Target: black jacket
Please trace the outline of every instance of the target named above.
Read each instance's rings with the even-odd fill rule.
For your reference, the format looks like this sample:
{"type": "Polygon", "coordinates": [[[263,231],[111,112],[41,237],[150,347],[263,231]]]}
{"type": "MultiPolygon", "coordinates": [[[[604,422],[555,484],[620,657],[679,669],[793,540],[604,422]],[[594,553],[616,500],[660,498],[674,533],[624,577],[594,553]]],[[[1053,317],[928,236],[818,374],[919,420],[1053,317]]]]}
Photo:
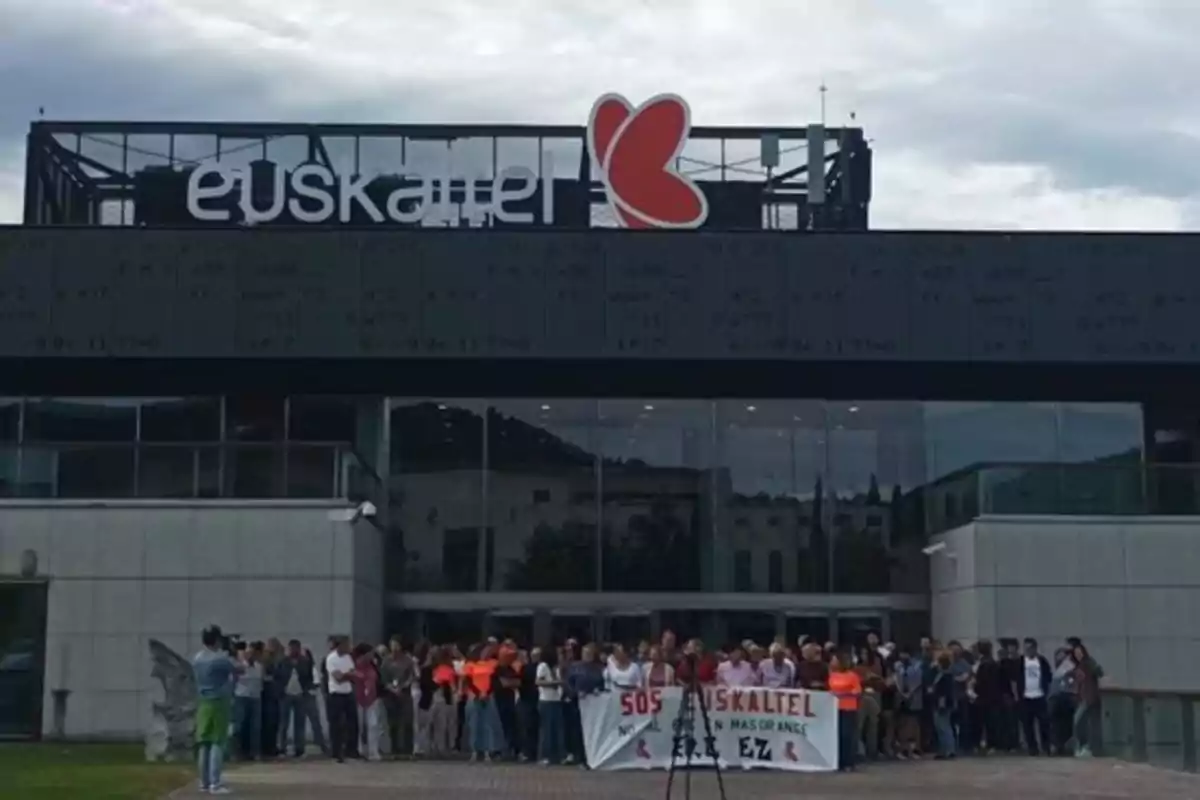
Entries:
{"type": "MultiPolygon", "coordinates": [[[[1043,697],[1047,697],[1053,673],[1053,669],[1046,658],[1038,653],[1037,657],[1040,667],[1040,684],[1043,697]]],[[[1026,675],[1023,656],[1018,661],[1019,668],[1016,675],[1016,695],[1018,700],[1025,699],[1026,675]]]]}
{"type": "Polygon", "coordinates": [[[294,660],[286,656],[276,663],[273,674],[276,692],[282,697],[285,693],[286,687],[294,670],[297,671],[298,681],[302,691],[306,695],[311,693],[314,687],[313,683],[313,663],[311,659],[303,655],[294,660]]]}

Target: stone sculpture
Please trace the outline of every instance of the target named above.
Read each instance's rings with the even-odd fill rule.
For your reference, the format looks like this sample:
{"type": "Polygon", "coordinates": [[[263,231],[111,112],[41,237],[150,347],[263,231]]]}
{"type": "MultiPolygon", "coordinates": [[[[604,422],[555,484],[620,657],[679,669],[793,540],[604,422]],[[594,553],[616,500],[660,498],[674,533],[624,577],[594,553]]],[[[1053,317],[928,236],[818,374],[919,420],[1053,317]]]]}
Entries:
{"type": "Polygon", "coordinates": [[[194,749],[195,716],[197,705],[197,689],[192,666],[189,661],[155,638],[148,641],[152,667],[151,675],[163,685],[163,702],[154,702],[151,723],[145,735],[145,749],[147,761],[190,761],[193,757],[194,749]]]}

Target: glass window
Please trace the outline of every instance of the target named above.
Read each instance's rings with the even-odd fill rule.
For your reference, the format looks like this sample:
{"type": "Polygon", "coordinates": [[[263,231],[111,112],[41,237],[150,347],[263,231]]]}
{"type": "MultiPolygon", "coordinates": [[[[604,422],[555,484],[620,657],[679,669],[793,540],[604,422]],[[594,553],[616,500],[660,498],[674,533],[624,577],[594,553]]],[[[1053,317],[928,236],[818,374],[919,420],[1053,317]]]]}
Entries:
{"type": "Polygon", "coordinates": [[[728,647],[749,640],[760,646],[769,646],[777,634],[775,614],[752,612],[725,612],[717,615],[720,621],[718,626],[724,628],[726,634],[721,640],[709,642],[709,647],[728,647]]]}
{"type": "Polygon", "coordinates": [[[917,499],[925,470],[925,452],[921,436],[921,407],[916,402],[885,402],[831,401],[826,406],[829,429],[829,490],[834,556],[832,590],[839,593],[874,593],[927,591],[927,559],[919,550],[925,543],[924,517],[917,499]]]}
{"type": "Polygon", "coordinates": [[[485,611],[451,612],[438,612],[430,611],[425,614],[426,627],[425,635],[430,642],[457,645],[465,655],[470,646],[482,640],[485,623],[485,611]]]}
{"type": "Polygon", "coordinates": [[[144,442],[217,442],[220,438],[221,401],[219,397],[175,397],[171,398],[144,398],[141,402],[140,440],[144,442]]]}
{"type": "Polygon", "coordinates": [[[392,536],[399,536],[405,553],[405,591],[483,591],[488,584],[493,562],[486,557],[490,538],[483,533],[484,400],[395,399],[390,412],[391,508],[392,536]]]}
{"type": "Polygon", "coordinates": [[[631,652],[636,652],[636,647],[643,641],[650,641],[652,637],[652,624],[649,614],[617,614],[608,618],[608,641],[624,644],[631,652]]]}
{"type": "MultiPolygon", "coordinates": [[[[104,445],[100,446],[68,445],[56,446],[50,456],[54,468],[52,497],[85,499],[98,498],[126,498],[135,496],[134,463],[134,445],[125,446],[104,445]]],[[[36,463],[39,459],[25,459],[23,465],[36,463]]]]}
{"type": "Polygon", "coordinates": [[[712,417],[711,404],[703,401],[656,400],[600,400],[597,432],[602,460],[601,475],[603,542],[602,588],[607,591],[693,591],[702,589],[702,532],[711,525],[711,485],[712,417]]]}
{"type": "Polygon", "coordinates": [[[230,395],[226,401],[226,425],[225,438],[231,441],[254,442],[275,442],[284,440],[285,398],[281,395],[230,395]]]}
{"type": "Polygon", "coordinates": [[[714,473],[718,525],[711,556],[713,587],[716,591],[771,591],[767,554],[778,551],[782,556],[781,577],[784,592],[827,592],[829,555],[823,506],[826,434],[823,404],[815,401],[731,400],[718,403],[718,448],[720,468],[714,473]],[[750,550],[753,562],[765,565],[753,573],[750,585],[742,590],[733,576],[733,551],[750,550]]]}
{"type": "Polygon", "coordinates": [[[0,442],[17,442],[20,433],[21,398],[0,397],[0,442]]]}
{"type": "Polygon", "coordinates": [[[29,442],[133,442],[137,436],[138,398],[87,398],[53,397],[27,400],[24,439],[29,442]]]}
{"type": "Polygon", "coordinates": [[[288,439],[293,441],[310,442],[337,442],[352,443],[356,441],[357,402],[354,397],[292,396],[288,402],[288,439]]]}
{"type": "Polygon", "coordinates": [[[517,591],[594,591],[597,587],[597,459],[594,440],[597,411],[595,400],[520,399],[491,402],[487,423],[487,525],[496,532],[489,587],[517,591]]]}
{"type": "Polygon", "coordinates": [[[805,637],[823,645],[830,637],[830,617],[826,614],[816,615],[788,614],[786,621],[786,635],[789,646],[795,646],[801,637],[805,637]]]}
{"type": "Polygon", "coordinates": [[[1140,405],[1116,403],[1062,403],[1059,408],[1060,417],[1059,434],[1061,461],[1069,463],[1080,462],[1096,462],[1126,464],[1140,464],[1142,459],[1143,441],[1143,418],[1140,405]]]}
{"type": "Polygon", "coordinates": [[[1051,403],[928,402],[921,404],[926,454],[926,474],[930,482],[965,467],[988,462],[1051,462],[1059,460],[1057,406],[1051,403]]]}

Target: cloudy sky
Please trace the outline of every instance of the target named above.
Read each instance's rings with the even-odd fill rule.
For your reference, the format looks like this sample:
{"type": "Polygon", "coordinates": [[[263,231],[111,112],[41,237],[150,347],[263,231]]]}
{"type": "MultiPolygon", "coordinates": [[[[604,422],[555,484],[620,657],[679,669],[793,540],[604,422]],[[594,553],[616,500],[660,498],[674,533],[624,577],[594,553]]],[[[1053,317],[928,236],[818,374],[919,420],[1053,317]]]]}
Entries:
{"type": "Polygon", "coordinates": [[[377,122],[529,122],[582,124],[595,96],[615,89],[635,99],[668,90],[688,98],[696,124],[806,124],[820,117],[818,85],[827,83],[829,124],[843,123],[852,110],[875,144],[875,227],[1114,229],[1194,229],[1200,207],[1200,4],[1129,0],[581,0],[0,0],[0,222],[19,222],[24,132],[41,105],[53,119],[191,119],[377,122]]]}

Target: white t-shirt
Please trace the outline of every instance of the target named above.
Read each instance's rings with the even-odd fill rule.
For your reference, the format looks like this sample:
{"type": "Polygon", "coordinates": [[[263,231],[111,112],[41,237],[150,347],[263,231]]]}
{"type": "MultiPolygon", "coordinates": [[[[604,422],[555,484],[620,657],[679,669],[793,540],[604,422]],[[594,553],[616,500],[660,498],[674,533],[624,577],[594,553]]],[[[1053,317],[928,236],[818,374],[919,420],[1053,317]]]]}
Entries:
{"type": "MultiPolygon", "coordinates": [[[[546,686],[538,685],[538,698],[540,702],[559,702],[562,698],[562,686],[546,686]]],[[[561,681],[560,669],[552,668],[546,663],[539,663],[536,669],[536,681],[550,680],[561,681]]]]}
{"type": "Polygon", "coordinates": [[[640,688],[643,680],[641,669],[637,663],[631,661],[625,668],[621,668],[615,661],[610,661],[604,673],[605,685],[610,689],[631,689],[640,688]]]}
{"type": "Polygon", "coordinates": [[[1041,681],[1041,664],[1040,659],[1036,657],[1032,658],[1024,657],[1024,673],[1025,677],[1024,696],[1027,699],[1038,699],[1044,697],[1041,681]]]}
{"type": "Polygon", "coordinates": [[[777,668],[773,659],[766,659],[759,664],[759,674],[761,685],[770,688],[791,688],[795,681],[795,665],[789,660],[785,658],[777,668]]]}
{"type": "Polygon", "coordinates": [[[346,674],[353,672],[355,668],[354,659],[349,655],[339,655],[335,650],[326,656],[325,664],[328,677],[328,693],[333,694],[352,694],[354,690],[353,683],[347,680],[340,682],[334,678],[334,671],[346,674]]]}
{"type": "Polygon", "coordinates": [[[717,669],[717,683],[727,686],[753,686],[758,685],[758,678],[754,667],[748,661],[742,661],[735,666],[730,660],[720,663],[717,669]]]}

